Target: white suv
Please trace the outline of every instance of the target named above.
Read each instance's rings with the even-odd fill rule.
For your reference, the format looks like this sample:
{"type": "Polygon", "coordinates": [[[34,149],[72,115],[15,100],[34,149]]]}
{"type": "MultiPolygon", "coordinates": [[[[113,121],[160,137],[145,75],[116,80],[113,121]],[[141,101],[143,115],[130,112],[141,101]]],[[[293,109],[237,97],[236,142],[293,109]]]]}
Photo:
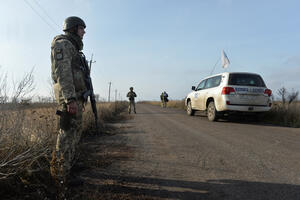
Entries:
{"type": "Polygon", "coordinates": [[[195,111],[207,111],[207,116],[210,121],[215,121],[225,113],[236,112],[264,112],[269,111],[272,105],[271,94],[272,96],[272,91],[268,89],[260,75],[254,73],[236,72],[226,72],[220,74],[214,75],[206,78],[201,81],[197,87],[193,86],[192,88],[193,92],[189,93],[185,100],[188,115],[194,115],[195,111]]]}

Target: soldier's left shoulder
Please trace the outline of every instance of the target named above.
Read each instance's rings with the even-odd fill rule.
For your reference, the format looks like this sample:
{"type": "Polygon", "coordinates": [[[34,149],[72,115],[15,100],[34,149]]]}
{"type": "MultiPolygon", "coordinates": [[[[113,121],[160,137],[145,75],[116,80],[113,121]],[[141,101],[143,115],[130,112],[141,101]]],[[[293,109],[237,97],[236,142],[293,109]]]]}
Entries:
{"type": "Polygon", "coordinates": [[[53,46],[53,52],[55,56],[55,59],[58,60],[66,59],[73,58],[71,57],[75,54],[75,50],[73,46],[70,41],[69,41],[65,39],[61,39],[61,40],[56,41],[54,45],[53,46]]]}

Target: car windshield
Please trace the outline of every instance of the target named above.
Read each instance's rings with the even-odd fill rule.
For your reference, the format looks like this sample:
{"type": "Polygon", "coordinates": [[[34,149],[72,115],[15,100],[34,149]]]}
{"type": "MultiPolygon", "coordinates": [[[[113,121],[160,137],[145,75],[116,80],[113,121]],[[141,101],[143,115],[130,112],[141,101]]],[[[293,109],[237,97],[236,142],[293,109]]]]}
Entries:
{"type": "Polygon", "coordinates": [[[263,80],[259,75],[251,74],[230,74],[228,84],[231,85],[249,86],[264,87],[265,87],[265,84],[263,80]]]}

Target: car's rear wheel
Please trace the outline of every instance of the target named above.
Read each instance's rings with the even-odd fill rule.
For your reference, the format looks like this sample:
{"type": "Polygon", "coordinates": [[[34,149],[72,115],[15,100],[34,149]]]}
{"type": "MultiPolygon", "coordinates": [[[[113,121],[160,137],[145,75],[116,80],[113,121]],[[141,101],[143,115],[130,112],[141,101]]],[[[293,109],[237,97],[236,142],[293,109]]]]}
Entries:
{"type": "Polygon", "coordinates": [[[195,114],[195,110],[192,109],[192,106],[191,101],[188,101],[187,106],[187,114],[191,116],[193,116],[195,114]]]}
{"type": "Polygon", "coordinates": [[[218,117],[218,113],[215,107],[215,105],[213,101],[211,101],[208,106],[207,109],[207,116],[209,121],[217,121],[218,117]]]}

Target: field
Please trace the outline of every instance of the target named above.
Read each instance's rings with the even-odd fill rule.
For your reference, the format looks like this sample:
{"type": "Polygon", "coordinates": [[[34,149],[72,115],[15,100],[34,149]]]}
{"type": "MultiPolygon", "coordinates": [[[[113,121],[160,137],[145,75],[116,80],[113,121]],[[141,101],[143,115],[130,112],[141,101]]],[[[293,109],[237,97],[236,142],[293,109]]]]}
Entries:
{"type": "MultiPolygon", "coordinates": [[[[284,106],[281,102],[274,102],[272,109],[268,112],[260,116],[260,122],[265,123],[282,126],[293,127],[299,128],[300,126],[300,103],[299,101],[297,102],[292,102],[291,104],[287,104],[287,102],[284,106]]],[[[167,107],[171,107],[175,108],[186,109],[184,104],[184,100],[170,100],[167,105],[167,107]]],[[[161,105],[161,101],[145,101],[142,103],[147,103],[160,106],[161,105]]]]}
{"type": "MultiPolygon", "coordinates": [[[[58,118],[55,114],[56,110],[56,104],[32,104],[28,105],[0,105],[0,172],[0,196],[6,199],[12,198],[15,199],[27,199],[17,196],[27,194],[29,199],[34,199],[35,197],[50,196],[43,193],[51,192],[51,186],[53,186],[53,182],[50,176],[49,169],[49,165],[51,158],[51,154],[55,146],[57,130],[58,130],[58,118]]],[[[128,105],[124,102],[119,102],[115,103],[101,103],[97,104],[99,120],[100,133],[96,133],[95,128],[93,115],[88,104],[84,113],[83,130],[83,137],[93,134],[102,134],[105,130],[105,123],[113,121],[128,105]]]]}

